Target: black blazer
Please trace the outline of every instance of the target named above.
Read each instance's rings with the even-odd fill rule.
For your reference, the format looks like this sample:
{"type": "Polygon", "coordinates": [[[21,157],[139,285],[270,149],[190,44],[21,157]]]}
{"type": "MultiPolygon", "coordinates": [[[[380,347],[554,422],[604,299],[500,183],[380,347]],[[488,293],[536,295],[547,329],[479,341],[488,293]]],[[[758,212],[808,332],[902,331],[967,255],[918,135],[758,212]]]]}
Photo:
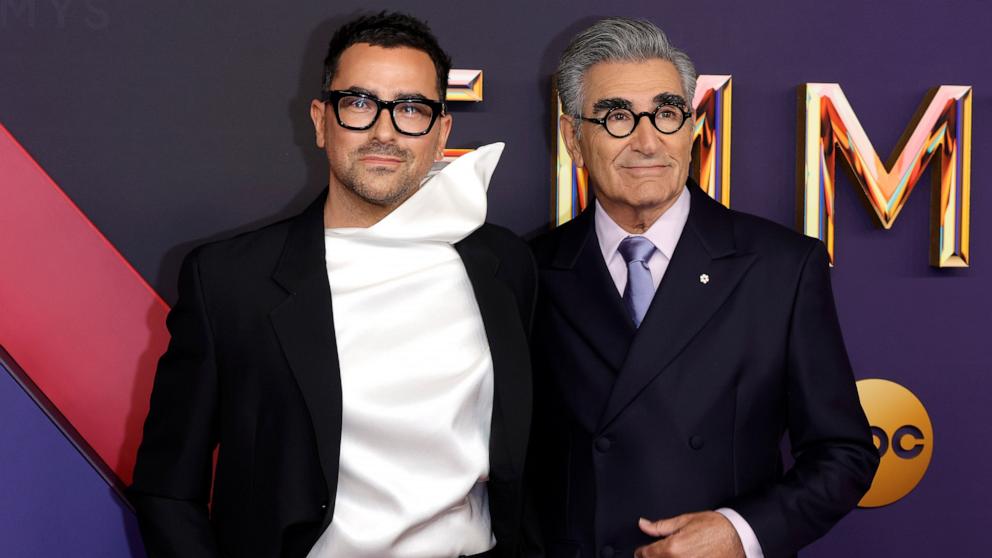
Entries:
{"type": "MultiPolygon", "coordinates": [[[[179,300],[167,318],[172,340],[159,363],[129,497],[135,507],[149,557],[303,557],[333,519],[338,471],[342,404],[331,295],[327,279],[323,237],[323,208],[326,192],[300,215],[236,238],[202,246],[186,257],[179,278],[179,300]],[[213,454],[217,447],[216,477],[211,481],[213,454]]],[[[516,556],[524,542],[521,479],[529,432],[532,389],[527,338],[536,289],[536,270],[526,246],[509,231],[486,224],[456,245],[472,284],[489,341],[494,367],[494,400],[491,431],[489,499],[498,556],[516,556]]]]}
{"type": "Polygon", "coordinates": [[[652,541],[637,528],[638,517],[655,519],[726,506],[737,510],[752,526],[767,558],[787,556],[819,537],[855,505],[868,488],[879,460],[859,401],[834,308],[825,249],[821,243],[760,218],[727,210],[690,184],[691,210],[665,276],[639,329],[635,329],[605,265],[595,231],[592,209],[533,243],[539,268],[540,292],[534,335],[537,428],[533,443],[541,486],[550,556],[629,556],[636,547],[652,541]],[[784,472],[779,443],[787,430],[796,464],[784,472]]]}

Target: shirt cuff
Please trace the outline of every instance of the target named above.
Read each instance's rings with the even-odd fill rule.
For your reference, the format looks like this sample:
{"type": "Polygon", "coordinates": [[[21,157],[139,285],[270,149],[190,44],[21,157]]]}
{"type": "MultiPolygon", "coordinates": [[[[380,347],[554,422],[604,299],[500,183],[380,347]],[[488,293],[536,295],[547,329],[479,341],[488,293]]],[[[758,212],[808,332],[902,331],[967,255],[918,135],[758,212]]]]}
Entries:
{"type": "Polygon", "coordinates": [[[746,520],[737,512],[730,508],[721,508],[714,510],[728,519],[735,529],[741,541],[746,558],[763,558],[763,552],[759,542],[754,532],[746,520]]]}

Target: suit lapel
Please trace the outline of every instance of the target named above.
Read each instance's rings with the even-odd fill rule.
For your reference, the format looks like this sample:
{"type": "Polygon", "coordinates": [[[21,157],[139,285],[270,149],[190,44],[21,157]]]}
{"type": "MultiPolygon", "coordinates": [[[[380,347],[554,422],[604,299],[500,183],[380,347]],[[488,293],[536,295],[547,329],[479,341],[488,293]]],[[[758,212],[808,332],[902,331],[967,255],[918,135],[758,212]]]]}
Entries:
{"type": "Polygon", "coordinates": [[[328,492],[329,501],[324,526],[330,523],[333,513],[338,473],[342,418],[341,386],[330,290],[326,269],[323,235],[323,209],[326,192],[292,222],[283,252],[272,278],[290,293],[283,303],[271,312],[270,317],[278,339],[306,403],[314,428],[318,453],[328,492]]]}
{"type": "Polygon", "coordinates": [[[594,210],[591,206],[571,223],[566,224],[550,270],[544,270],[546,282],[555,286],[544,291],[590,347],[594,348],[615,371],[619,371],[625,359],[635,328],[605,264],[595,232],[594,210]]]}
{"type": "Polygon", "coordinates": [[[737,252],[734,244],[733,229],[729,211],[708,197],[694,185],[690,185],[691,205],[688,219],[663,280],[631,345],[600,422],[600,430],[606,428],[641,391],[664,370],[693,339],[713,316],[736,287],[755,259],[753,254],[737,252]]]}
{"type": "Polygon", "coordinates": [[[505,480],[517,478],[521,474],[529,431],[532,391],[526,334],[521,323],[518,304],[511,290],[497,276],[500,264],[499,259],[476,232],[454,245],[462,260],[473,289],[483,322],[493,363],[494,396],[490,440],[490,456],[491,474],[494,479],[505,480]]]}

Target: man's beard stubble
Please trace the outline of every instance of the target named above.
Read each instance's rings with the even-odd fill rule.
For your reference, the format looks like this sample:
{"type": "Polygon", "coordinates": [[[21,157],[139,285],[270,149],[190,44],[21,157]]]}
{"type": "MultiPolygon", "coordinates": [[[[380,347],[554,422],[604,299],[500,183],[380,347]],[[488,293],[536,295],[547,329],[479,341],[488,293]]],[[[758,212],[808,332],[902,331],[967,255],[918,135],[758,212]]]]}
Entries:
{"type": "Polygon", "coordinates": [[[374,140],[356,150],[350,158],[349,165],[340,180],[344,187],[366,202],[378,206],[389,207],[397,205],[417,191],[421,184],[423,176],[416,176],[417,170],[409,165],[414,157],[410,151],[393,144],[385,144],[374,140]],[[362,170],[358,158],[368,155],[379,155],[401,159],[402,163],[396,169],[378,168],[362,170]],[[393,182],[394,186],[386,189],[376,188],[374,183],[377,179],[393,182]]]}

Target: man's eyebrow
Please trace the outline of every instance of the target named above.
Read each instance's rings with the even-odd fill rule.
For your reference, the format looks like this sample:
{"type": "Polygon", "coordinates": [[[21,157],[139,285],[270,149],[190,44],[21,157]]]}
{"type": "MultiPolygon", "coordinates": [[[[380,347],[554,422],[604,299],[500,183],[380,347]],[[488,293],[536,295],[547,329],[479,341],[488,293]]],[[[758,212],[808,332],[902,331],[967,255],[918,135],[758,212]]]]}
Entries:
{"type": "MultiPolygon", "coordinates": [[[[413,92],[400,92],[395,96],[393,100],[399,99],[406,100],[432,100],[421,93],[413,92]]],[[[376,93],[370,90],[360,86],[351,86],[346,89],[353,92],[371,96],[380,99],[382,98],[376,93]]]]}
{"type": "Polygon", "coordinates": [[[423,94],[414,92],[399,92],[395,97],[395,99],[414,100],[432,100],[423,94]]]}
{"type": "Polygon", "coordinates": [[[630,109],[632,106],[631,102],[622,98],[604,98],[596,101],[593,106],[593,111],[596,112],[619,108],[630,109]]]}
{"type": "Polygon", "coordinates": [[[370,90],[360,86],[350,86],[344,90],[349,91],[356,93],[367,95],[378,98],[378,95],[374,92],[370,90]]]}
{"type": "Polygon", "coordinates": [[[653,102],[657,105],[672,105],[680,107],[687,110],[688,108],[688,104],[685,99],[681,95],[665,92],[654,97],[653,102]]]}

